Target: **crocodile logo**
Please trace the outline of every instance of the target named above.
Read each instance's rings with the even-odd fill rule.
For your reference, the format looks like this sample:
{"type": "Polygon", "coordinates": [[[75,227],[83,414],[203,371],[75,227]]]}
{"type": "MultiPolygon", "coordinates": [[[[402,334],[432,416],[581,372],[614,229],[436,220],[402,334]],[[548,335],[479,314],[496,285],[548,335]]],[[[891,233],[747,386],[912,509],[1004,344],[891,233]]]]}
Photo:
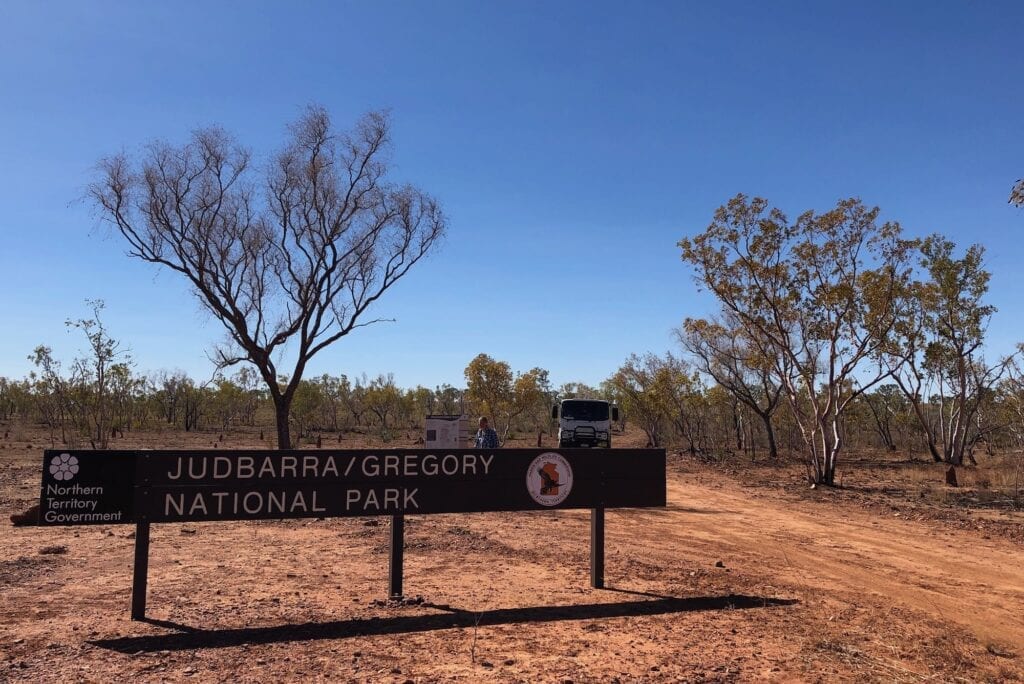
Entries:
{"type": "Polygon", "coordinates": [[[573,471],[567,460],[559,454],[554,452],[546,452],[533,459],[527,470],[526,477],[526,485],[532,499],[543,506],[554,506],[563,502],[568,496],[571,491],[573,483],[573,471]]]}

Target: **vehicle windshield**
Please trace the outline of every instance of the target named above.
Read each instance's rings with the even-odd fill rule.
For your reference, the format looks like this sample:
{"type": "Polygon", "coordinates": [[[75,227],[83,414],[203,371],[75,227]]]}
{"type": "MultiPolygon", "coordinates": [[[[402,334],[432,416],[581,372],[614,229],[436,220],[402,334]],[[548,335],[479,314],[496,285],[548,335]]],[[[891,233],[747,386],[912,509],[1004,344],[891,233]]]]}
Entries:
{"type": "Polygon", "coordinates": [[[572,400],[568,400],[561,403],[561,417],[566,420],[587,421],[601,421],[608,420],[609,416],[609,408],[607,403],[602,401],[572,400]]]}

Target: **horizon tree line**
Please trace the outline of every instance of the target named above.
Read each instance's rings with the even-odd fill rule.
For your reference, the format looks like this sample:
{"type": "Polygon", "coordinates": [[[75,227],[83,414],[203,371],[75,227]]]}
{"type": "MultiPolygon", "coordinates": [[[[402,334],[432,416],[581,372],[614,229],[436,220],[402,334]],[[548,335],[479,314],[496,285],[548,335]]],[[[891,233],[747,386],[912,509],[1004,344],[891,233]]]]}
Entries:
{"type": "MultiPolygon", "coordinates": [[[[297,439],[311,444],[325,433],[365,432],[389,441],[405,431],[421,428],[426,414],[490,415],[503,440],[551,432],[550,406],[564,398],[599,398],[621,406],[620,431],[629,423],[642,430],[650,446],[678,448],[694,457],[709,460],[737,457],[777,460],[785,454],[804,455],[803,431],[775,385],[760,378],[762,394],[748,383],[732,389],[702,369],[716,357],[693,355],[684,357],[669,352],[662,356],[650,353],[632,355],[598,387],[575,382],[553,387],[544,368],[513,372],[509,364],[482,353],[466,364],[466,386],[400,387],[391,374],[374,377],[323,374],[300,382],[289,420],[297,439]]],[[[84,358],[73,360],[67,373],[42,345],[32,354],[38,368],[23,380],[0,379],[0,420],[37,422],[48,427],[52,445],[103,448],[137,428],[224,431],[241,428],[275,428],[274,402],[252,370],[243,367],[230,377],[220,375],[207,382],[197,382],[181,371],[136,374],[127,354],[110,364],[105,385],[98,382],[96,363],[84,358]]],[[[952,433],[949,428],[950,400],[939,391],[914,403],[895,382],[886,382],[858,395],[845,409],[838,424],[843,443],[855,448],[934,455],[931,448],[952,433]]],[[[1024,448],[1024,367],[1016,356],[1003,367],[1004,375],[974,401],[972,417],[962,435],[965,461],[974,463],[979,446],[987,452],[1024,448]]],[[[101,320],[76,328],[107,332],[101,320]]],[[[953,463],[954,449],[940,451],[938,461],[953,463]]],[[[121,347],[109,337],[100,350],[121,347]]]]}
{"type": "MultiPolygon", "coordinates": [[[[1014,354],[990,365],[982,355],[985,328],[994,309],[981,301],[989,286],[981,247],[973,244],[961,258],[954,255],[955,244],[939,235],[910,240],[896,222],[878,223],[879,209],[850,198],[823,212],[806,211],[793,220],[763,199],[739,194],[717,210],[708,228],[677,243],[698,284],[716,296],[721,311],[708,319],[686,319],[676,337],[697,367],[676,358],[632,357],[609,379],[606,390],[635,405],[652,445],[669,426],[695,451],[705,448],[702,424],[684,411],[709,377],[731,402],[759,420],[772,456],[778,453],[773,420],[783,405],[800,434],[810,483],[833,485],[840,454],[846,446],[845,415],[875,387],[892,380],[914,411],[932,458],[955,464],[974,458],[974,446],[994,427],[981,428],[985,399],[1014,363],[1014,354]],[[641,387],[666,396],[655,403],[641,387]]],[[[201,305],[223,324],[228,342],[212,351],[218,372],[239,364],[255,370],[273,403],[279,449],[292,446],[291,435],[294,402],[313,403],[309,384],[303,385],[307,365],[317,353],[358,328],[383,319],[365,319],[371,306],[441,241],[449,223],[437,200],[419,189],[389,181],[390,122],[383,112],[369,112],[347,131],[337,129],[324,108],[313,105],[289,127],[284,145],[258,165],[249,151],[218,126],[199,129],[180,147],[155,140],[135,159],[124,153],[103,159],[86,194],[101,220],[115,227],[134,257],[179,274],[190,284],[201,305]],[[277,368],[288,358],[290,371],[277,368]]],[[[466,367],[467,394],[503,421],[503,437],[545,394],[548,373],[538,368],[513,374],[507,365],[481,354],[466,367]]],[[[381,377],[366,388],[384,435],[399,413],[400,394],[391,379],[381,377]]],[[[1011,190],[1010,202],[1020,205],[1020,181],[1011,190]]],[[[106,439],[97,423],[93,441],[106,439]]],[[[734,430],[743,431],[734,407],[734,430]]],[[[307,420],[295,422],[301,435],[307,420]]]]}
{"type": "Polygon", "coordinates": [[[806,212],[792,221],[765,200],[738,195],[717,210],[707,230],[679,241],[683,261],[692,266],[697,283],[717,296],[720,312],[707,318],[686,318],[674,335],[683,355],[633,354],[596,389],[576,382],[554,389],[544,368],[515,371],[505,362],[482,353],[466,364],[465,387],[399,388],[392,375],[301,379],[278,376],[274,388],[266,389],[262,372],[245,365],[231,378],[219,373],[201,385],[180,373],[135,377],[131,361],[100,320],[103,302],[88,302],[94,317],[66,322],[86,335],[90,351],[64,371],[47,346],[39,345],[30,357],[37,369],[23,382],[0,379],[0,418],[31,414],[50,427],[52,440],[83,440],[100,449],[119,431],[153,423],[156,416],[187,431],[206,426],[254,425],[258,412],[271,402],[280,445],[281,395],[290,392],[285,433],[307,438],[312,432],[374,426],[386,440],[394,430],[416,425],[420,416],[439,410],[488,414],[505,442],[514,431],[545,432],[550,403],[570,395],[616,400],[653,446],[679,445],[694,456],[713,457],[762,450],[771,460],[779,457],[781,441],[789,452],[802,452],[811,484],[833,484],[840,454],[846,446],[923,449],[936,463],[976,463],[976,449],[1020,445],[1024,424],[1021,359],[1024,347],[992,363],[984,355],[985,333],[996,308],[985,302],[990,280],[980,244],[959,251],[954,242],[938,234],[919,239],[905,237],[898,223],[877,223],[879,211],[851,198],[822,213],[806,212]]]}

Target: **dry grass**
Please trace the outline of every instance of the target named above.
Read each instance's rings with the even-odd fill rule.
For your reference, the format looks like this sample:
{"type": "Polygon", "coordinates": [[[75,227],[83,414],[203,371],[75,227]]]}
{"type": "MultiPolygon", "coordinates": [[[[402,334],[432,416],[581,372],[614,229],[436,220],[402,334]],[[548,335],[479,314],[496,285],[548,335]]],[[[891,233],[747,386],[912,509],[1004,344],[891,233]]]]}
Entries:
{"type": "Polygon", "coordinates": [[[957,488],[945,484],[945,473],[949,466],[931,463],[909,464],[899,470],[899,475],[909,488],[917,487],[922,499],[943,505],[970,508],[988,508],[1024,510],[1024,453],[1017,452],[992,456],[980,456],[978,466],[961,466],[956,468],[957,488]]]}

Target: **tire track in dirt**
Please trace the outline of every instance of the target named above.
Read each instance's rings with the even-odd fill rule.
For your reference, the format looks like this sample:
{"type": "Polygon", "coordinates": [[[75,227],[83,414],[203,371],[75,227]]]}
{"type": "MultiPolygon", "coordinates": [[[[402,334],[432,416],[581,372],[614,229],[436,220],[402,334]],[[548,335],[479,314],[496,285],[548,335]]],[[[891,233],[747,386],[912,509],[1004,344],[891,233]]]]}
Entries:
{"type": "MultiPolygon", "coordinates": [[[[939,526],[908,520],[895,520],[847,506],[795,504],[763,497],[755,498],[736,484],[707,486],[688,478],[670,478],[667,510],[610,512],[645,528],[646,555],[670,564],[682,553],[706,553],[710,564],[721,557],[730,565],[745,565],[770,575],[775,580],[813,592],[841,592],[877,596],[968,627],[981,641],[1011,644],[1017,651],[1024,649],[1024,549],[1008,541],[982,539],[982,535],[958,530],[953,544],[939,526]]],[[[628,526],[609,524],[610,536],[619,543],[628,542],[628,526]]]]}

